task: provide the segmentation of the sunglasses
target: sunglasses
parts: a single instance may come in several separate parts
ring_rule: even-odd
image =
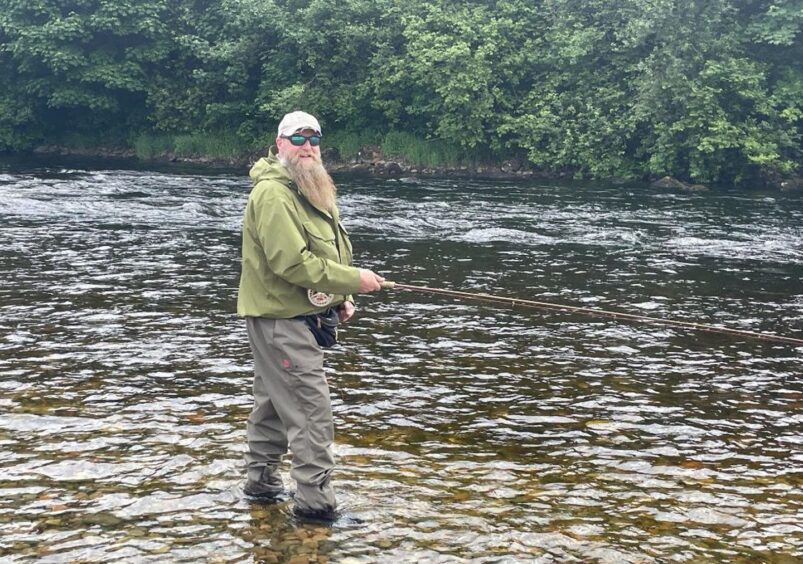
[[[281,137],[285,139],[289,139],[290,143],[295,146],[299,147],[304,145],[309,140],[310,145],[314,147],[320,145],[321,140],[321,136],[316,134],[309,135],[305,135],[298,133],[288,136],[282,135]]]

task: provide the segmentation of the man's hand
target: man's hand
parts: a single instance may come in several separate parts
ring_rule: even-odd
[[[344,301],[337,309],[338,315],[340,323],[344,323],[350,319],[354,315],[355,309],[355,305],[349,301]]]
[[[377,291],[381,289],[381,283],[386,280],[372,271],[367,269],[360,269],[360,282],[358,292],[361,293],[367,293]]]

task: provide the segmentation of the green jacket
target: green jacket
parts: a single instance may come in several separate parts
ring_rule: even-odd
[[[288,318],[318,312],[351,298],[349,294],[357,291],[359,286],[359,269],[352,266],[352,248],[346,231],[340,223],[337,208],[330,213],[313,205],[298,192],[286,169],[279,161],[272,146],[267,157],[257,161],[250,171],[253,184],[244,215],[242,250],[242,266],[237,305],[237,315],[273,318]],[[309,301],[308,289],[335,294],[331,306],[317,307]]]

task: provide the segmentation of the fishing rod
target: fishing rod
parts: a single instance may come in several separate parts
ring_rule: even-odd
[[[382,284],[382,289],[393,289],[434,294],[457,298],[516,306],[520,306],[596,316],[614,319],[649,323],[672,327],[724,334],[768,341],[784,343],[803,347],[803,339],[736,329],[705,324],[681,321],[610,311],[592,308],[574,306],[493,295],[485,293],[473,293],[420,286],[407,285],[385,280]]]

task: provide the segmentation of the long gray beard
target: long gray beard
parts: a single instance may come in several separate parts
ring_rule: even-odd
[[[330,212],[334,209],[336,201],[336,188],[332,179],[325,169],[319,157],[313,155],[314,165],[307,167],[299,165],[298,158],[286,158],[281,161],[287,169],[291,178],[297,186],[300,192],[314,205]]]

